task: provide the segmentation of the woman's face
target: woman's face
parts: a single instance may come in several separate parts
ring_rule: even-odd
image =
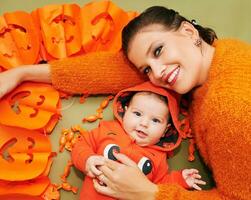
[[[150,25],[143,29],[135,35],[129,45],[128,58],[137,68],[140,72],[147,75],[152,83],[156,85],[176,91],[178,93],[183,94],[188,92],[193,88],[201,84],[201,70],[203,62],[202,52],[201,48],[194,45],[195,40],[198,38],[198,33],[193,32],[192,27],[189,25],[183,27],[176,31],[167,31],[160,25]]]

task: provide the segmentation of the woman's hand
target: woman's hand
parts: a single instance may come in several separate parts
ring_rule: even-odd
[[[51,83],[50,73],[50,69],[49,64],[35,64],[33,65],[26,65],[10,69],[4,72],[0,73],[0,99],[5,95],[10,92],[14,89],[21,83],[24,81],[30,81],[47,83]]]
[[[136,163],[134,162],[126,156],[122,154],[118,153],[114,153],[114,155],[121,163],[114,161],[110,160],[106,160],[105,165],[100,167],[100,171],[104,172],[97,178],[106,185],[100,185],[97,180],[93,179],[95,189],[100,193],[119,199],[135,200],[135,199],[139,200],[143,199],[144,200],[151,200],[155,199],[155,195],[158,191],[158,187],[147,179],[145,175],[141,172]]]
[[[11,91],[18,86],[21,82],[22,78],[22,74],[21,70],[17,68],[13,68],[13,69],[8,70],[4,72],[0,73],[0,99],[5,95]]]

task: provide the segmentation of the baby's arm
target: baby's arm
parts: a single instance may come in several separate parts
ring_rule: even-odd
[[[203,181],[199,179],[202,177],[198,174],[198,170],[194,169],[187,169],[175,171],[168,172],[168,165],[166,161],[166,156],[162,154],[160,155],[159,156],[159,164],[155,170],[154,175],[152,182],[157,184],[176,183],[183,187],[183,188],[188,189],[195,188],[193,189],[201,190],[201,188],[197,185],[199,184],[203,185],[207,184]]]
[[[200,175],[198,170],[196,169],[186,169],[182,170],[182,176],[186,182],[189,187],[192,188],[196,189],[197,190],[201,190],[201,187],[197,186],[200,185],[205,185],[206,183],[206,182],[201,180],[201,175]]]
[[[93,156],[97,156],[97,151],[96,153],[97,145],[99,142],[98,138],[99,132],[99,127],[90,131],[85,131],[82,135],[77,141],[74,145],[71,153],[72,159],[73,162],[75,167],[84,173],[86,173],[87,160]]]

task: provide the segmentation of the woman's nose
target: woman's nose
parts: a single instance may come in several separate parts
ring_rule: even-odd
[[[164,71],[164,66],[155,64],[156,65],[153,65],[151,66],[153,75],[154,78],[158,80],[162,78]]]

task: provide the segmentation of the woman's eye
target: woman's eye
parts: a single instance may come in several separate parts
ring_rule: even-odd
[[[157,48],[154,50],[154,56],[157,57],[159,56],[163,47],[164,46],[161,46]]]
[[[149,66],[145,68],[144,67],[143,74],[147,74],[146,75],[150,72],[151,68]]]
[[[160,123],[160,120],[155,118],[151,120],[156,123]]]
[[[138,112],[137,111],[133,112],[136,116],[140,116],[142,115]]]

